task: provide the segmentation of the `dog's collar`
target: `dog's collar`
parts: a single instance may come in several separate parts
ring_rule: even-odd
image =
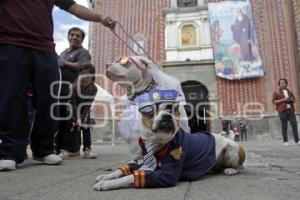
[[[141,92],[136,93],[131,97],[130,98],[128,97],[130,101],[134,101],[134,99],[138,96],[149,92],[157,86],[157,83],[152,79],[151,81],[145,90]]]
[[[156,156],[161,157],[166,153],[168,152],[169,147],[171,144],[174,138],[167,143],[161,147],[160,148],[157,152],[154,153]],[[138,142],[140,146],[140,147],[145,148],[145,144],[144,140],[140,137],[138,141]]]

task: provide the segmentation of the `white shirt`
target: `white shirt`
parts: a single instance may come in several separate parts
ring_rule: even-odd
[[[285,97],[288,98],[289,98],[288,92],[285,88],[285,90],[282,90]],[[291,105],[289,104],[285,104],[287,105],[287,109],[290,109],[291,107]]]

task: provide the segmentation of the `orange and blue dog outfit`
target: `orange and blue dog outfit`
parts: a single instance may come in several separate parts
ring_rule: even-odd
[[[197,180],[202,176],[207,173],[210,169],[216,165],[215,144],[215,140],[212,134],[205,132],[200,132],[192,134],[186,133],[181,127],[173,139],[162,147],[162,148],[155,153],[156,163],[157,161],[156,169],[153,171],[140,169],[141,165],[134,163],[124,165],[119,168],[122,171],[123,175],[128,175],[133,174],[135,187],[140,188],[168,187],[175,186],[178,181],[193,181]],[[144,142],[141,138],[139,141],[140,145],[143,150],[143,155],[146,155],[147,151]]]

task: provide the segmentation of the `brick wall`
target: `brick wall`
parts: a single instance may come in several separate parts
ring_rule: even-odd
[[[298,93],[300,97],[300,0],[292,0],[292,2],[291,6],[292,6],[291,10],[293,10],[293,17],[295,26],[294,27],[295,37],[294,41],[296,56],[296,84],[298,88]],[[300,110],[300,99],[297,100],[298,104],[297,104],[299,109],[297,110]]]

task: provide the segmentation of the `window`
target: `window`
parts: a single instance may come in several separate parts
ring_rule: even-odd
[[[133,37],[136,42],[143,48],[146,49],[146,37],[141,33],[136,33]],[[133,43],[133,48],[136,53],[141,56],[145,55],[144,54],[143,50],[135,43]]]
[[[177,0],[177,7],[190,7],[197,6],[197,0]]]
[[[183,47],[190,46],[196,46],[197,44],[197,31],[196,27],[192,24],[186,24],[188,25],[183,25],[181,28],[181,44]]]

